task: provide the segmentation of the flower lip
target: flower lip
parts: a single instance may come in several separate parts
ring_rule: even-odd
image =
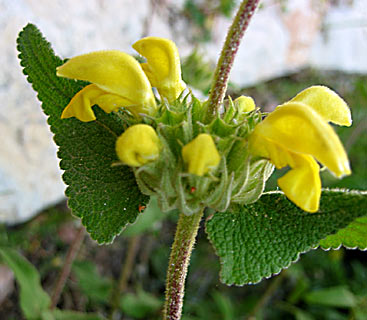
[[[57,68],[57,75],[63,77],[74,79],[89,81],[108,93],[116,94],[137,104],[142,105],[149,105],[155,108],[155,99],[149,81],[139,63],[131,56],[123,52],[116,50],[98,51],[74,57],[61,66]]]

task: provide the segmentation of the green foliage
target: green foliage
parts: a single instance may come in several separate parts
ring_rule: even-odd
[[[307,293],[304,298],[308,304],[314,304],[334,307],[341,308],[348,308],[356,306],[357,302],[356,298],[352,292],[348,288],[344,286],[339,286],[317,290]]]
[[[236,1],[234,0],[220,0],[220,3],[219,8],[223,15],[230,17],[234,8],[236,4]]]
[[[338,319],[344,320],[351,319],[364,320],[367,313],[367,270],[364,263],[365,253],[355,250],[346,250],[342,247],[339,251],[332,250],[328,251],[320,250],[311,251],[307,255],[303,255],[298,263],[291,266],[288,270],[284,271],[288,281],[283,283],[284,287],[288,287],[287,297],[280,299],[284,301],[280,305],[282,310],[295,315],[301,308],[303,313],[311,319],[323,320]],[[282,294],[282,288],[279,287],[278,294]]]
[[[162,301],[153,295],[146,292],[141,289],[138,289],[136,294],[128,293],[122,296],[120,303],[121,308],[124,313],[129,316],[133,317],[137,319],[147,319],[147,317],[158,311],[162,306]]]
[[[216,306],[217,306],[221,315],[221,319],[226,320],[230,320],[234,319],[235,311],[234,307],[229,297],[217,291],[214,291],[212,295]]]
[[[42,320],[100,320],[104,319],[102,318],[98,315],[94,314],[88,314],[79,312],[71,311],[51,310],[47,310],[49,311],[45,311],[42,315]]]
[[[112,292],[113,286],[112,280],[108,278],[100,276],[97,271],[96,265],[89,261],[75,261],[73,265],[72,270],[73,274],[77,277],[79,286],[82,292],[94,303],[103,303],[107,304]]]
[[[234,284],[241,285],[248,283],[257,283],[263,278],[279,273],[282,269],[287,267],[298,259],[300,254],[318,246],[320,240],[346,226],[357,218],[365,214],[365,209],[367,205],[367,198],[366,193],[327,190],[323,192],[319,212],[314,214],[306,213],[294,205],[282,193],[273,193],[265,194],[255,203],[251,205],[234,207],[232,212],[217,213],[207,221],[206,228],[208,236],[221,260],[221,280],[228,285]]]
[[[181,15],[188,20],[188,27],[193,29],[188,36],[192,37],[194,42],[209,42],[212,38],[212,26],[215,21],[215,17],[220,16],[224,16],[230,18],[234,9],[236,5],[236,0],[226,0],[214,1],[208,0],[200,1],[190,0],[186,0],[182,11]]]
[[[49,308],[51,301],[48,295],[42,288],[40,282],[40,277],[38,271],[25,259],[14,250],[9,248],[0,248],[0,255],[4,262],[12,269],[20,287],[20,305],[25,317],[31,320],[40,318],[43,311],[47,310]]]
[[[190,309],[182,316],[182,320],[229,320],[240,319],[241,309],[236,307],[229,295],[221,292],[217,290],[215,290],[206,297],[207,298],[202,300],[199,305],[195,304],[194,308],[185,308],[185,310]],[[197,316],[190,316],[187,314],[192,314],[193,312]]]
[[[34,266],[13,249],[2,247],[4,248],[0,248],[0,256],[7,265],[12,269],[20,287],[20,306],[24,315],[27,320],[102,320],[102,318],[94,314],[89,314],[71,311],[62,311],[57,309],[51,310],[49,308],[51,303],[51,299],[41,286],[39,273]]]
[[[345,228],[340,230],[335,234],[329,236],[321,241],[320,244],[321,247],[327,249],[331,248],[336,249],[342,245],[348,248],[357,248],[361,250],[367,250],[367,216],[364,216],[357,219]],[[367,207],[361,209],[366,211]]]
[[[211,34],[209,29],[207,25],[207,20],[208,18],[203,9],[192,0],[187,0],[185,1],[184,10],[184,16],[186,16],[191,24],[195,26],[196,26],[196,30],[194,38],[195,41],[201,41],[206,42],[210,40],[211,38]]]
[[[184,59],[182,63],[182,76],[184,81],[192,87],[199,90],[206,95],[208,95],[211,85],[211,83],[214,71],[214,67],[209,62],[205,61],[204,56],[198,50],[194,50],[191,54]]]
[[[113,288],[113,284],[110,278],[99,275],[94,264],[88,261],[79,261],[73,264],[73,272],[78,279],[79,286],[86,297],[88,297],[93,304],[97,303],[107,305],[109,304]],[[154,296],[138,288],[137,293],[126,293],[121,296],[119,304],[120,309],[127,315],[137,319],[145,318],[149,315],[151,315],[160,309],[162,305],[162,301]]]
[[[73,214],[80,218],[91,236],[100,243],[110,243],[123,229],[129,223],[134,222],[138,214],[139,205],[143,205],[148,201],[147,197],[142,195],[137,186],[132,170],[125,166],[113,167],[112,164],[117,161],[115,150],[115,140],[122,133],[123,123],[117,115],[113,114],[106,115],[99,107],[94,110],[99,120],[91,122],[84,123],[74,118],[62,120],[60,116],[62,111],[71,99],[86,84],[81,82],[59,78],[55,73],[56,67],[64,62],[55,55],[49,44],[34,25],[28,24],[19,35],[18,44],[19,56],[27,79],[38,93],[38,97],[42,104],[43,111],[49,116],[48,120],[56,143],[59,147],[58,155],[61,160],[60,167],[65,171],[63,178],[68,187],[66,193],[69,199],[68,205],[72,210]]]

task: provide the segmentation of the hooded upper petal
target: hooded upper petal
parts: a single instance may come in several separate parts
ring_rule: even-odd
[[[256,126],[252,135],[254,140],[259,135],[279,144],[284,148],[295,153],[308,154],[314,156],[318,161],[324,165],[338,177],[350,174],[350,170],[349,161],[345,151],[338,137],[330,125],[316,112],[305,104],[297,102],[290,102],[278,107],[271,113],[261,123]]]
[[[153,87],[156,87],[160,94],[165,97],[170,101],[177,99],[182,92],[187,87],[181,78],[181,71],[179,55],[175,43],[167,39],[156,37],[146,37],[133,44],[134,49],[147,59],[147,63],[141,64]]]
[[[155,99],[149,81],[139,63],[132,57],[126,53],[115,50],[103,51],[94,52],[74,57],[61,66],[57,68],[57,75],[68,78],[88,81],[96,85],[105,92],[117,95],[121,97],[131,105],[142,105],[147,109],[156,107]]]
[[[297,94],[290,102],[300,102],[306,104],[319,114],[324,120],[340,125],[347,126],[351,126],[352,122],[351,112],[348,106],[345,102],[340,96],[330,89],[324,86],[312,86]]]

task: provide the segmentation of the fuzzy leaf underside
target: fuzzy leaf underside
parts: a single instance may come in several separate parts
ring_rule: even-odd
[[[67,185],[66,194],[69,199],[68,204],[74,215],[80,218],[93,239],[101,243],[111,243],[115,236],[119,234],[128,223],[133,223],[137,217],[139,205],[147,203],[149,199],[140,192],[131,169],[125,166],[111,167],[112,163],[116,162],[115,143],[116,139],[123,131],[123,124],[116,114],[106,114],[96,106],[94,110],[98,120],[86,123],[73,118],[60,120],[61,113],[74,95],[85,86],[85,82],[75,81],[57,77],[55,71],[57,66],[61,65],[63,61],[55,55],[49,44],[44,38],[36,26],[29,24],[20,32],[17,40],[19,55],[24,73],[34,89],[38,94],[38,98],[42,103],[42,109],[48,117],[48,122],[54,135],[54,140],[59,147],[58,156],[61,160],[60,167],[64,170],[63,179]]]
[[[233,207],[233,211],[215,213],[206,223],[206,230],[208,237],[220,259],[221,267],[221,282],[230,285],[241,285],[258,282],[280,272],[298,259],[300,254],[318,246],[321,240],[347,226],[357,218],[366,214],[367,200],[367,193],[354,191],[324,190],[321,197],[320,210],[316,213],[308,213],[301,210],[292,203],[280,192],[264,194],[255,204]]]
[[[352,249],[367,250],[367,216],[358,218],[350,224],[345,228],[340,230],[335,234],[331,235],[320,241],[320,246],[324,249],[337,249],[341,246]],[[367,214],[367,205],[364,209],[365,214]]]

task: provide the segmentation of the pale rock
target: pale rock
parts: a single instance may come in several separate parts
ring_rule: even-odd
[[[348,72],[367,73],[367,0],[355,0],[351,3],[350,1],[342,1],[341,6],[330,6],[323,22],[322,31],[318,33],[312,48],[312,52],[309,63],[316,68],[338,70]]]

